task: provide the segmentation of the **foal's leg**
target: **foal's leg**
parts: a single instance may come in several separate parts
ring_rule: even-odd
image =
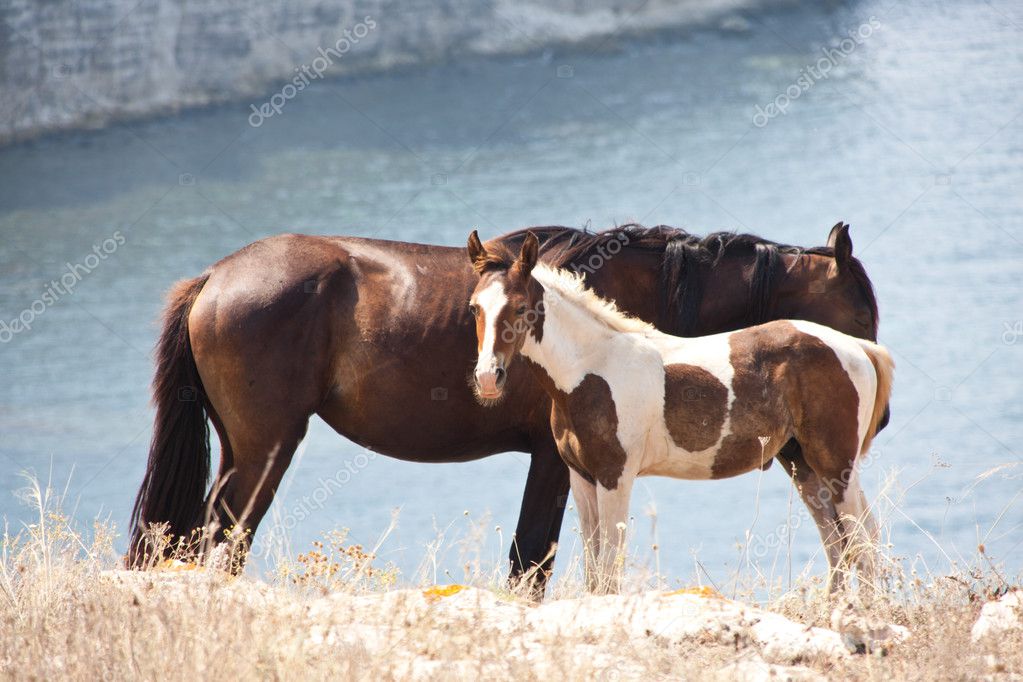
[[[865,495],[860,484],[858,471],[855,462],[850,465],[851,473],[842,500],[836,503],[847,542],[850,557],[858,568],[860,581],[870,580],[876,575],[877,549],[879,538],[879,529],[867,503]]]
[[[626,547],[626,536],[630,498],[634,476],[624,473],[620,477],[615,488],[609,490],[599,483],[596,487],[599,518],[600,547],[599,568],[602,591],[614,593],[619,592]]]
[[[571,489],[578,513],[580,522],[583,543],[584,571],[588,591],[596,591],[599,585],[597,563],[600,553],[600,536],[598,532],[598,506],[596,485],[586,480],[574,470],[570,470]]]
[[[825,551],[829,567],[828,588],[831,593],[838,591],[843,586],[845,575],[838,570],[845,548],[845,539],[838,511],[834,502],[834,493],[825,483],[824,479],[815,472],[807,463],[798,444],[791,443],[781,451],[777,457],[796,486],[801,498],[806,505],[817,526]]]

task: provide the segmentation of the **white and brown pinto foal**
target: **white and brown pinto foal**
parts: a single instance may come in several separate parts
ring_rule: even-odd
[[[499,401],[510,365],[520,353],[552,398],[552,427],[562,457],[571,469],[571,483],[587,547],[587,579],[591,589],[616,589],[631,491],[636,476],[659,475],[688,479],[718,479],[764,468],[791,437],[799,442],[809,472],[795,481],[818,526],[828,557],[830,585],[837,586],[843,572],[835,570],[855,560],[862,576],[872,568],[876,528],[857,478],[856,459],[867,451],[889,399],[894,364],[885,348],[806,321],[777,321],[739,331],[696,338],[674,337],[626,314],[585,288],[581,277],[537,263],[537,239],[529,234],[518,255],[487,252],[474,231],[468,241],[469,254],[481,278],[470,301],[476,319],[479,356],[473,380],[481,401]]]

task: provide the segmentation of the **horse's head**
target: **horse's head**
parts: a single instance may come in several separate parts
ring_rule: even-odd
[[[853,336],[876,341],[878,322],[877,304],[871,283],[862,265],[853,255],[853,247],[848,224],[839,223],[831,229],[826,249],[807,249],[798,259],[779,289],[776,316],[812,320]]]
[[[497,401],[502,397],[508,369],[515,357],[521,349],[525,339],[542,312],[537,310],[542,294],[538,286],[531,286],[531,273],[537,261],[539,245],[536,236],[529,232],[517,255],[487,250],[474,230],[468,238],[468,254],[480,279],[470,299],[470,309],[475,318],[478,347],[478,358],[472,381],[477,397],[483,402]]]

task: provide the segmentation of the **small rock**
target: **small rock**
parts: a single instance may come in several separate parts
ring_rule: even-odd
[[[907,628],[862,615],[852,601],[846,601],[833,610],[831,616],[832,629],[841,634],[843,642],[850,652],[858,654],[873,653],[886,654],[892,646],[902,643],[910,638],[910,632]]]
[[[979,616],[972,629],[971,636],[974,643],[993,640],[1011,631],[1023,629],[1023,591],[1013,591],[1007,593],[997,600],[984,605]]]

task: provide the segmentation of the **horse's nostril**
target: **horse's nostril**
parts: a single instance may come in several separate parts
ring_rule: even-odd
[[[495,370],[496,378],[499,385],[504,382],[506,378],[506,371],[502,368],[496,368]]]

